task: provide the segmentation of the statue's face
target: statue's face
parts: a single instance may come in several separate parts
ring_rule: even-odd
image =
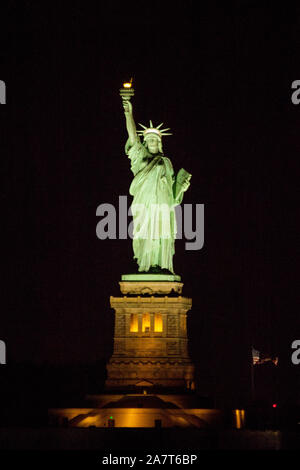
[[[155,136],[149,136],[147,139],[147,143],[148,149],[150,153],[155,154],[159,152],[158,144],[159,142],[157,137]]]

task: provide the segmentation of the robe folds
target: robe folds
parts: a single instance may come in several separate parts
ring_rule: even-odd
[[[138,140],[131,146],[128,139],[125,147],[125,151],[131,161],[131,170],[134,176],[129,191],[133,198],[131,209],[133,217],[133,245],[134,257],[137,261],[139,267],[139,271],[146,272],[153,266],[159,266],[174,273],[173,266],[173,257],[175,250],[174,246],[177,228],[176,225],[176,219],[174,207],[181,202],[175,202],[173,191],[173,187],[175,180],[174,171],[171,161],[166,157],[160,154],[154,155],[150,153],[143,143]]]

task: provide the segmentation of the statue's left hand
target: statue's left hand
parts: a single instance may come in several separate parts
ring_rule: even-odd
[[[185,192],[189,187],[190,185],[190,182],[188,178],[186,179],[182,182],[183,191]]]

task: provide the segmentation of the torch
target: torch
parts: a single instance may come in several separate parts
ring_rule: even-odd
[[[120,95],[123,101],[130,101],[131,97],[134,96],[134,90],[132,87],[132,77],[130,81],[131,82],[127,82],[123,83],[123,88],[120,89]]]

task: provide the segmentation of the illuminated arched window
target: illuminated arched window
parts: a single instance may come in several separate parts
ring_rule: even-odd
[[[142,332],[150,332],[150,314],[148,313],[144,313],[142,317]]]
[[[162,314],[158,313],[155,313],[154,318],[154,332],[162,332],[163,330],[163,325]]]
[[[136,314],[131,314],[130,321],[130,332],[138,332],[138,315]]]

